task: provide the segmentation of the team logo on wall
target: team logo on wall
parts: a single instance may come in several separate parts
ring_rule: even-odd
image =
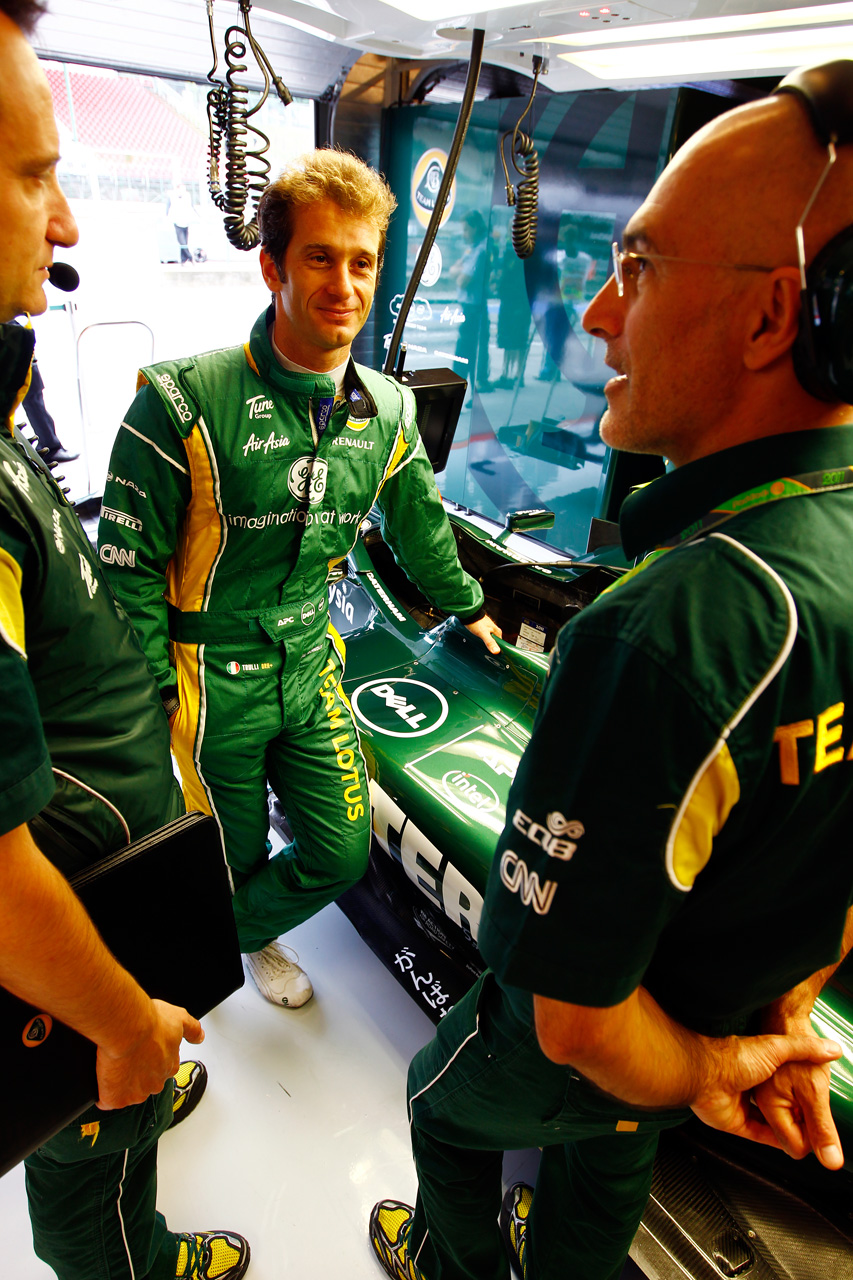
[[[422,155],[415,165],[411,186],[412,206],[418,222],[426,229],[435,206],[440,186],[443,179],[447,163],[447,154],[442,150],[433,147]],[[442,215],[440,226],[444,224],[450,216],[455,202],[456,192],[456,181],[455,177]]]
[[[448,702],[437,689],[422,681],[405,678],[374,679],[361,685],[352,694],[352,706],[355,713],[363,723],[383,735],[397,737],[414,737],[423,736],[439,728],[448,715]]]
[[[325,494],[328,466],[325,461],[308,456],[303,456],[295,461],[291,466],[288,477],[288,486],[293,497],[299,500],[304,499],[307,489],[310,506],[318,503]]]

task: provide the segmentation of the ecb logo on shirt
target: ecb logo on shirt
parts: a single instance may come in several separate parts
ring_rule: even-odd
[[[327,480],[328,465],[325,461],[304,455],[292,464],[288,476],[288,486],[291,493],[296,500],[304,500],[307,491],[309,505],[314,505],[321,501],[325,493]]]

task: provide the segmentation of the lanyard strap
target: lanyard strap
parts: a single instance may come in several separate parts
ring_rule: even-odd
[[[673,537],[660,544],[641,561],[600,594],[611,591],[646,568],[673,548],[684,545],[713,530],[742,513],[772,502],[819,493],[853,488],[853,465],[831,470],[815,471],[778,479],[770,483],[747,490],[711,510]]]

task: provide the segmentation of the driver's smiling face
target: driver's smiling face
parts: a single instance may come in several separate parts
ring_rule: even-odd
[[[293,231],[285,252],[281,278],[268,254],[260,253],[264,278],[276,296],[275,340],[280,350],[292,361],[321,372],[339,366],[348,356],[351,344],[365,323],[372,304],[377,281],[380,232],[374,224],[346,212],[328,199],[298,209],[293,218]]]

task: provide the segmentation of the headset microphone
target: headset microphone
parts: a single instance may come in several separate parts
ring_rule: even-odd
[[[64,292],[71,292],[77,289],[80,282],[79,274],[69,263],[55,262],[48,267],[49,282],[58,289]]]

